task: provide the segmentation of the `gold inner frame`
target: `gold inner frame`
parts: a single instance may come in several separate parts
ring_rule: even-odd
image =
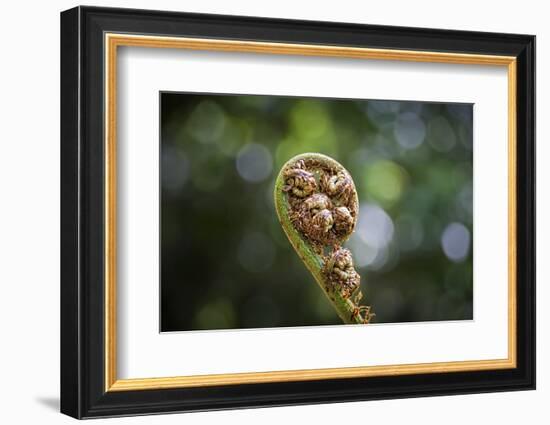
[[[105,201],[105,348],[105,391],[121,391],[243,384],[399,375],[507,369],[516,367],[516,252],[517,248],[516,215],[516,57],[504,56],[349,47],[208,39],[168,37],[106,33],[105,38]],[[508,77],[508,357],[504,359],[444,362],[316,369],[184,376],[118,379],[116,369],[117,356],[116,293],[116,212],[117,208],[116,199],[116,148],[117,50],[119,46],[239,52],[384,60],[502,66],[507,67]]]

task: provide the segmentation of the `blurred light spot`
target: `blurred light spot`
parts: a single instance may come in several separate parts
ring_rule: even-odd
[[[239,245],[237,254],[240,265],[246,270],[254,273],[264,271],[270,268],[273,263],[275,255],[275,248],[271,240],[265,234],[258,232],[249,232],[243,237]]]
[[[462,187],[460,191],[457,196],[457,201],[461,209],[463,209],[467,214],[471,215],[473,212],[473,185],[471,181]]]
[[[394,228],[393,221],[385,211],[376,204],[362,203],[359,209],[359,213],[356,231],[363,242],[374,248],[378,249],[385,248],[392,240],[394,232]]]
[[[428,125],[428,139],[431,147],[439,152],[448,152],[455,146],[456,140],[456,135],[454,130],[451,126],[446,118],[442,116],[438,116],[432,119],[431,119]]]
[[[448,225],[443,232],[441,236],[441,245],[446,256],[451,260],[455,262],[461,262],[468,256],[470,245],[470,233],[466,227],[463,224],[455,222]]]
[[[218,104],[210,100],[204,100],[197,105],[191,114],[186,124],[186,129],[194,138],[203,143],[212,143],[219,139],[223,134],[226,120],[224,111]]]
[[[401,102],[397,101],[381,100],[372,100],[368,102],[368,109],[375,112],[379,114],[395,114],[399,111]]]
[[[396,151],[391,138],[386,137],[383,133],[379,132],[374,138],[372,145],[373,145],[372,152],[375,156],[382,158],[390,159],[395,156]]]
[[[222,299],[218,299],[210,302],[203,306],[196,315],[195,320],[195,327],[199,329],[231,328],[235,327],[236,323],[235,319],[236,315],[232,304],[226,300]]]
[[[252,132],[250,125],[245,121],[239,121],[235,119],[227,119],[222,137],[218,138],[217,144],[221,152],[227,156],[234,157],[240,148],[250,140]]]
[[[390,257],[390,253],[389,248],[385,247],[377,250],[377,254],[373,261],[369,264],[369,270],[379,270],[386,266],[391,258]]]
[[[380,130],[390,129],[395,118],[395,117],[399,112],[400,106],[400,102],[396,101],[367,101],[364,108],[367,116],[372,123]]]
[[[324,104],[318,101],[310,100],[300,100],[293,108],[291,112],[291,120],[293,128],[299,138],[310,139],[318,138],[324,135],[328,130],[330,123],[330,117],[325,108]]]
[[[447,197],[455,195],[457,190],[456,185],[457,178],[460,173],[454,163],[447,159],[437,159],[437,157],[432,159],[429,165],[425,167],[425,171],[431,191],[438,196],[442,196]]]
[[[403,112],[412,112],[418,115],[422,114],[421,113],[424,108],[424,104],[422,102],[410,101],[404,101],[399,103],[401,104],[400,111]]]
[[[355,266],[359,268],[363,268],[368,266],[372,264],[377,257],[378,253],[378,249],[367,244],[360,238],[355,231],[350,238],[348,244],[353,254]]]
[[[418,248],[422,244],[424,237],[424,230],[421,222],[413,216],[405,215],[399,218],[396,222],[396,232],[399,244],[399,249],[402,251],[412,251]]]
[[[426,129],[424,123],[416,113],[410,112],[406,112],[399,115],[394,125],[394,134],[399,145],[405,149],[414,149],[423,143],[426,135]]]
[[[190,165],[185,153],[172,147],[169,145],[162,146],[162,154],[161,158],[162,164],[162,188],[171,191],[176,191],[182,188],[189,176],[190,170]]]
[[[271,174],[272,168],[272,158],[268,149],[261,145],[251,143],[244,146],[239,152],[236,159],[236,168],[240,176],[245,180],[249,182],[256,183],[263,181]]]
[[[383,160],[376,162],[368,167],[365,174],[366,186],[368,193],[374,197],[378,201],[387,206],[391,205],[400,199],[403,191],[405,180],[405,173],[403,169],[395,163],[390,161]]]

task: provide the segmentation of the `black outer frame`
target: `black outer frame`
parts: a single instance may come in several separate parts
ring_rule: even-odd
[[[61,13],[61,412],[76,418],[82,418],[267,406],[303,404],[535,389],[535,36],[523,35],[379,26],[125,9],[77,7]],[[296,382],[251,384],[196,388],[110,392],[104,392],[104,130],[104,50],[103,37],[105,32],[110,32],[345,46],[515,56],[517,63],[517,369],[425,374]]]

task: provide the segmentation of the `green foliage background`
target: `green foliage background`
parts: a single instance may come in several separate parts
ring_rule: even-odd
[[[357,229],[347,245],[352,250],[361,279],[365,304],[372,304],[376,323],[416,321],[472,319],[472,119],[472,105],[398,101],[348,100],[268,96],[161,93],[161,331],[341,324],[332,307],[296,255],[278,223],[272,199],[273,184],[279,168],[292,156],[306,152],[319,152],[333,157],[349,170],[355,181],[360,201],[360,215]]]

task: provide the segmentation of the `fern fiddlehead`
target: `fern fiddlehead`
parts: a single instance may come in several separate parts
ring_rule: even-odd
[[[290,159],[282,168],[276,180],[274,196],[277,214],[284,231],[295,250],[328,298],[344,323],[364,324],[369,322],[374,315],[369,306],[360,305],[362,294],[360,290],[360,277],[354,268],[352,253],[342,245],[355,229],[358,213],[358,199],[356,189],[350,174],[343,166],[330,157],[316,153],[305,153]]]

